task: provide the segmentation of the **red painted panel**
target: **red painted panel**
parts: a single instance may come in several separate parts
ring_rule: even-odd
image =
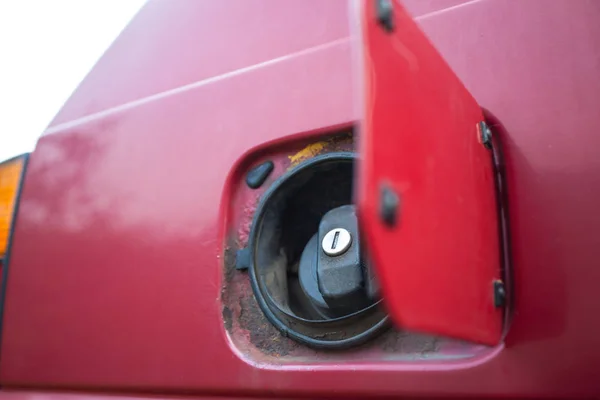
[[[474,0],[415,0],[411,1],[403,1],[402,4],[414,19],[425,16],[432,16],[438,13],[442,13],[450,11],[456,8],[465,5],[465,3],[470,3]]]
[[[323,396],[426,396],[542,398],[596,398],[600,393],[597,372],[600,368],[600,324],[592,311],[600,306],[598,292],[600,251],[599,179],[600,83],[596,76],[600,66],[600,11],[595,0],[513,1],[482,0],[425,16],[418,22],[476,99],[503,123],[516,282],[516,313],[504,346],[464,361],[415,363],[411,360],[314,363],[309,358],[295,365],[255,364],[231,348],[220,315],[221,227],[228,215],[219,212],[221,190],[230,184],[227,178],[234,162],[258,145],[353,120],[349,45],[343,41],[292,54],[283,60],[177,90],[80,121],[56,127],[43,137],[31,159],[17,224],[11,262],[0,361],[0,382],[4,388],[12,385],[114,391]],[[164,60],[166,69],[156,68],[155,74],[198,68]],[[345,23],[346,9],[334,14],[331,24]],[[172,44],[183,52],[189,45],[183,40]],[[145,79],[151,93],[155,90],[152,79]],[[125,74],[135,81],[138,70]],[[298,35],[285,29],[281,35]]]
[[[138,400],[142,399],[141,397],[132,395],[96,394],[86,393],[47,392],[21,391],[3,390],[0,393],[0,400]],[[202,397],[203,400],[209,399],[232,400],[246,398],[244,397],[226,397],[213,395],[211,396]],[[181,400],[182,396],[153,396],[152,400]]]
[[[387,307],[396,323],[409,329],[452,336],[493,345],[499,342],[502,325],[502,309],[495,307],[493,299],[493,282],[500,278],[500,261],[497,213],[491,154],[479,141],[477,124],[484,119],[481,109],[416,25],[400,5],[395,3],[393,10],[394,30],[390,34],[378,21],[375,7],[370,3],[364,3],[362,20],[364,110],[360,134],[361,151],[359,199],[361,222],[377,267]],[[397,221],[393,227],[386,225],[380,217],[380,203],[384,186],[400,198]]]
[[[179,0],[150,0],[142,9],[84,80],[51,124],[56,125],[100,112],[141,98],[255,65],[334,40],[348,37],[348,18],[345,0],[307,0],[303,2],[270,0],[247,1],[243,0],[213,1]]]
[[[223,235],[219,211],[227,176],[244,153],[258,145],[321,127],[352,123],[352,99],[346,95],[351,83],[349,40],[336,41],[214,83],[210,82],[56,131],[49,131],[42,137],[30,159],[13,246],[5,312],[0,368],[1,384],[124,388],[133,389],[197,387],[198,379],[205,381],[200,388],[220,387],[231,371],[247,371],[233,380],[244,387],[254,381],[251,367],[234,355],[224,333],[219,302]],[[330,97],[334,101],[317,101]]]

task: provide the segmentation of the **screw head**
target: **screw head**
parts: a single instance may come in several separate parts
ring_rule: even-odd
[[[480,142],[485,148],[490,149],[492,148],[492,132],[491,130],[485,121],[481,121],[478,128],[479,140]]]
[[[352,240],[351,234],[348,230],[341,228],[331,229],[323,238],[322,243],[322,248],[325,253],[329,256],[338,256],[342,254],[347,251],[351,244]]]
[[[394,30],[393,5],[392,0],[376,0],[376,9],[377,19],[379,23],[384,29],[388,33]]]
[[[379,202],[379,214],[380,218],[385,225],[391,228],[395,226],[398,218],[398,210],[400,203],[400,199],[398,195],[392,188],[385,184],[380,185]]]
[[[496,308],[504,307],[506,303],[506,292],[504,284],[501,280],[495,280],[493,283],[494,293],[493,291],[494,299],[494,304]]]

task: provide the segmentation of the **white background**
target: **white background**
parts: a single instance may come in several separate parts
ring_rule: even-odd
[[[100,57],[140,8],[147,0],[0,0],[0,161],[22,153],[32,151],[38,138],[57,112]]]

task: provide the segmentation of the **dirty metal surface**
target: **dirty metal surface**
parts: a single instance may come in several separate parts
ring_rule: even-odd
[[[342,151],[354,151],[353,133],[350,130],[307,143],[303,142],[294,143],[286,147],[276,147],[263,153],[256,159],[241,163],[245,169],[233,175],[238,179],[229,207],[231,218],[227,221],[229,233],[224,246],[223,282],[221,293],[223,323],[231,345],[241,357],[256,363],[318,363],[367,360],[390,360],[411,362],[432,360],[469,358],[485,351],[484,347],[444,338],[414,333],[392,328],[373,340],[359,347],[343,351],[317,350],[304,346],[281,334],[266,318],[255,299],[247,272],[235,270],[235,258],[237,250],[245,247],[248,241],[254,215],[262,195],[270,185],[290,169],[303,162],[321,154]],[[274,161],[275,169],[259,189],[249,189],[243,181],[246,172],[250,167],[268,160]]]

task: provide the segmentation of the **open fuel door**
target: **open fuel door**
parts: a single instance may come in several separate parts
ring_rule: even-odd
[[[384,300],[392,318],[398,326],[413,330],[455,337],[491,345],[500,342],[503,322],[500,238],[492,153],[486,130],[479,125],[483,120],[483,111],[398,1],[357,1],[360,16],[361,74],[363,92],[360,128],[361,161],[359,165],[358,201],[360,221],[383,289]]]

